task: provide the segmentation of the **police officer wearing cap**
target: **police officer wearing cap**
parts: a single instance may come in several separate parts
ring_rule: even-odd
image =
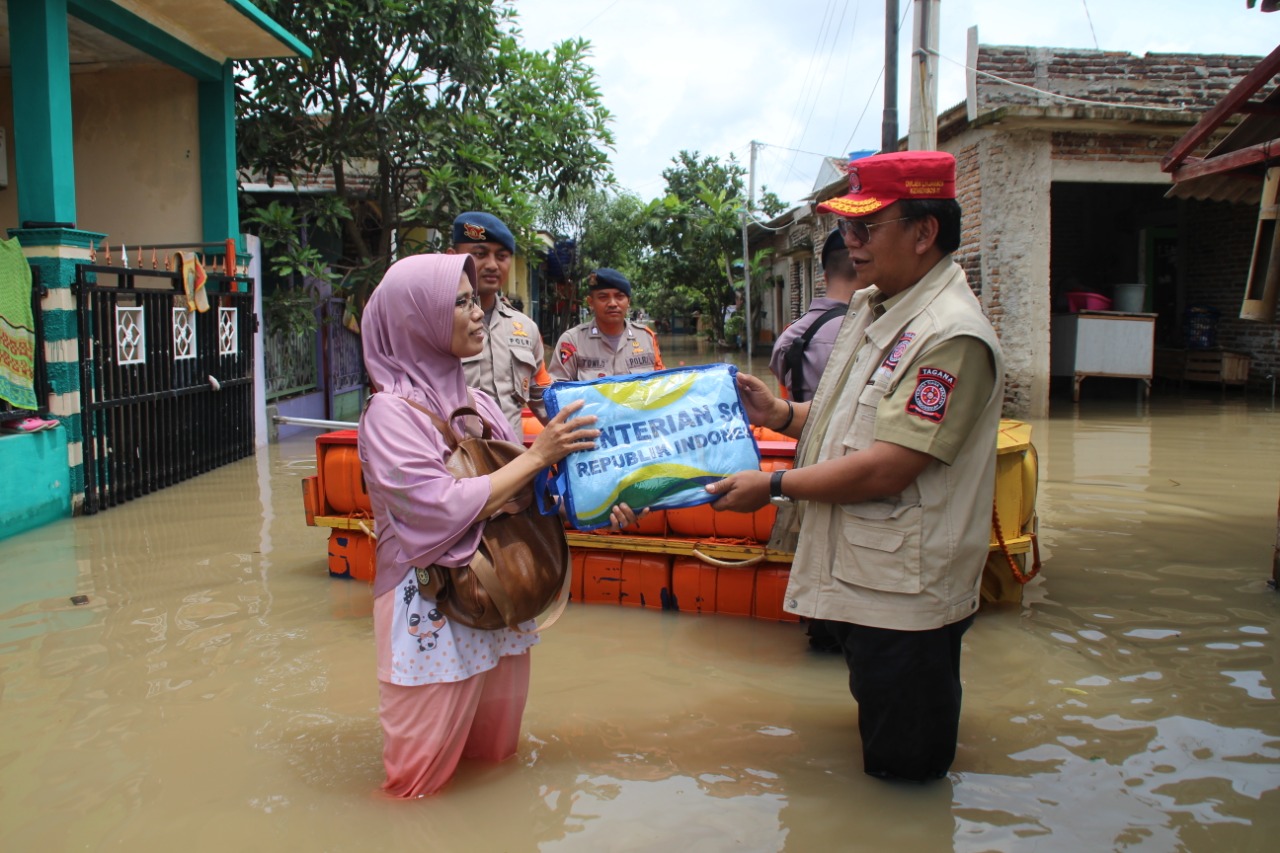
[[[609,268],[600,268],[591,274],[587,302],[593,318],[564,332],[557,343],[548,369],[552,379],[559,381],[590,380],[613,375],[636,374],[663,369],[658,341],[653,330],[629,320],[631,285],[627,278],[617,271]]]
[[[789,612],[829,622],[849,665],[849,688],[857,704],[865,772],[877,777],[924,781],[945,776],[955,756],[961,702],[960,643],[978,608],[981,576],[990,537],[997,436],[1003,398],[1003,359],[998,341],[952,252],[960,245],[960,209],[955,199],[955,160],[936,150],[881,154],[849,163],[850,193],[820,204],[818,210],[840,215],[840,229],[861,282],[872,285],[856,294],[813,401],[797,404],[776,398],[757,377],[738,376],[750,420],[799,437],[794,471],[742,472],[707,488],[719,496],[714,508],[753,512],[771,499],[780,506],[770,546],[795,552],[784,606]]]
[[[515,240],[510,230],[495,216],[481,212],[466,212],[456,218],[452,227],[452,247],[447,253],[471,253],[477,268],[477,295],[485,317],[486,335],[484,349],[479,355],[462,360],[467,384],[485,391],[496,399],[518,436],[523,433],[522,412],[526,405],[541,421],[546,419],[542,396],[550,381],[544,366],[544,345],[539,331],[533,320],[498,296],[508,280],[515,251]]]
[[[772,349],[769,367],[787,396],[795,402],[810,401],[830,356],[853,294],[859,287],[857,275],[839,230],[835,228],[824,243],[820,257],[826,283],[825,296],[814,298],[805,314],[785,329],[778,337]]]

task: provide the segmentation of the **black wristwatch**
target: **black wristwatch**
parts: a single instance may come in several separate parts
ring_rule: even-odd
[[[771,503],[778,505],[790,503],[792,499],[782,493],[782,480],[785,470],[777,470],[772,473],[770,483],[770,499]]]

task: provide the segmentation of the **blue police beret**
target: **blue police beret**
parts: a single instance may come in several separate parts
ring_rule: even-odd
[[[515,253],[515,241],[512,233],[503,222],[491,214],[471,211],[460,214],[454,221],[452,228],[452,244],[495,242],[513,254]]]
[[[838,228],[830,233],[823,246],[820,257],[822,266],[824,271],[828,268],[830,255],[836,251],[843,251],[847,249],[842,236]]]
[[[619,290],[630,298],[631,292],[631,285],[628,279],[619,272],[610,268],[599,268],[592,273],[588,290],[595,290],[611,288]]]

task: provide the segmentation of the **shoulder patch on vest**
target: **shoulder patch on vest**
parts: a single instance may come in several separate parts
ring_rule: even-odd
[[[558,357],[562,365],[567,363],[576,353],[576,347],[571,343],[565,342],[560,345],[558,353]]]
[[[916,386],[911,398],[905,407],[907,412],[936,424],[941,423],[944,419],[948,401],[956,381],[955,377],[943,370],[931,367],[921,367],[917,375]]]

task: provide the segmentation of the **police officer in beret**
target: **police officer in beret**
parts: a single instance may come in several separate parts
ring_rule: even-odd
[[[498,296],[508,281],[515,252],[515,241],[511,231],[497,216],[481,212],[466,212],[456,218],[452,227],[452,246],[447,253],[471,253],[477,269],[477,290],[487,331],[484,349],[479,355],[462,360],[467,384],[485,391],[496,399],[518,436],[522,433],[522,411],[527,406],[541,421],[547,419],[541,396],[551,381],[544,368],[544,345],[539,331],[533,320]]]
[[[647,327],[635,323],[629,318],[631,285],[628,279],[617,271],[609,268],[599,268],[590,275],[587,303],[592,313],[592,319],[566,331],[557,342],[548,370],[553,379],[570,381],[589,380],[615,375],[644,373],[664,369],[655,332]]]

